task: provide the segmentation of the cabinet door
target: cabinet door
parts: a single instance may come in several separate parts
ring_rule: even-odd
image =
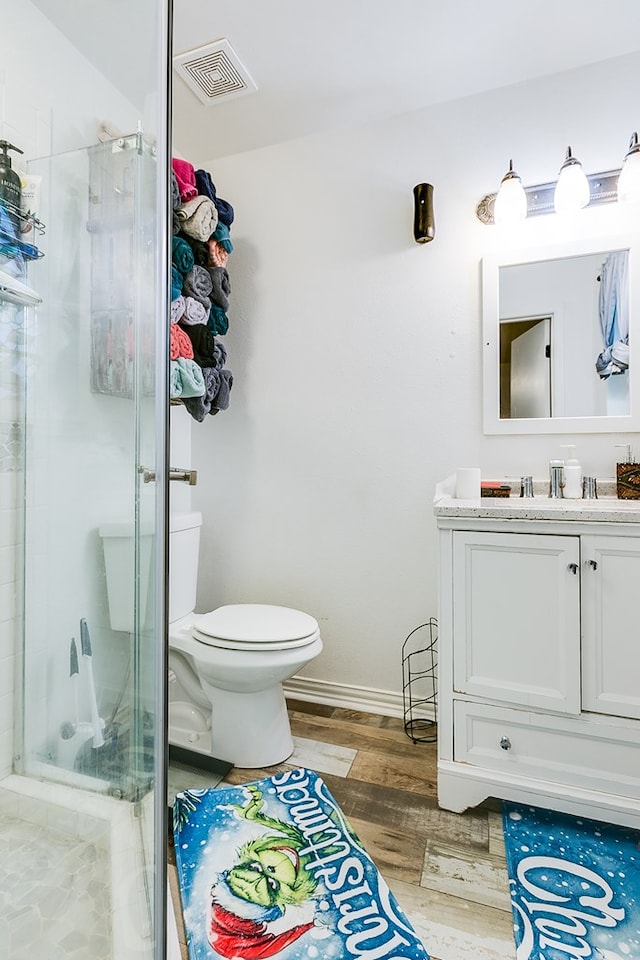
[[[580,711],[579,537],[551,535],[461,532],[454,532],[453,548],[454,599],[453,603],[454,685],[456,691],[511,704],[544,708],[569,713]]]
[[[582,538],[583,710],[623,717],[640,718],[640,539],[623,537],[597,536]]]

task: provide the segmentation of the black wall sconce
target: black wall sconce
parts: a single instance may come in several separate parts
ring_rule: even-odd
[[[415,241],[421,244],[429,242],[435,238],[435,223],[433,205],[433,185],[425,182],[414,186],[414,224],[413,229]]]

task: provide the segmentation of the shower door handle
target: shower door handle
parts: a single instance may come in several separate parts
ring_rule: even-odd
[[[177,468],[170,468],[168,475],[169,481],[181,481],[186,482],[192,486],[197,485],[197,470],[193,470]],[[139,471],[143,476],[143,482],[146,483],[154,482],[156,479],[156,472],[152,469],[140,465]]]

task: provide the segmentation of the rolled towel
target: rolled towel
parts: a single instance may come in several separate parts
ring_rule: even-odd
[[[195,262],[193,252],[190,246],[184,239],[179,236],[172,237],[172,263],[180,272],[184,277],[193,267]]]
[[[216,410],[226,410],[229,405],[231,391],[233,383],[233,374],[229,369],[224,369],[219,372],[219,388],[214,398],[210,412],[212,413]]]
[[[208,256],[207,263],[209,268],[218,267],[226,267],[228,262],[229,254],[216,239],[210,239],[207,244]]]
[[[172,168],[176,178],[182,203],[196,197],[198,193],[195,178],[195,171],[193,165],[187,161],[177,158],[172,158]]]
[[[210,173],[203,169],[199,169],[195,171],[195,182],[199,194],[206,196],[210,199],[215,202],[216,198],[216,189],[211,177]]]
[[[227,351],[222,341],[216,339],[214,349],[214,355],[215,361],[214,366],[219,370],[223,368],[227,359]]]
[[[183,235],[183,239],[188,243],[191,248],[194,255],[194,261],[196,265],[207,267],[209,266],[209,250],[208,243],[195,239],[186,235]]]
[[[174,301],[182,294],[183,279],[182,275],[176,268],[172,266],[171,271],[171,300]],[[206,276],[209,276],[208,272]]]
[[[204,305],[193,297],[187,296],[184,300],[185,305],[183,313],[180,319],[184,325],[206,324],[208,319],[208,314]]]
[[[219,197],[215,197],[214,203],[218,212],[218,218],[219,222],[229,227],[230,227],[234,220],[234,208],[229,202]]]
[[[179,358],[170,362],[170,395],[171,399],[203,397],[205,393],[205,383],[202,368],[193,360],[185,358]]]
[[[172,168],[170,176],[171,184],[171,206],[172,210],[176,210],[181,204],[182,200],[178,183],[175,173]]]
[[[184,278],[183,283],[183,291],[185,296],[189,296],[194,298],[210,308],[211,302],[209,298],[212,290],[212,281],[209,272],[203,267],[196,265],[191,270]]]
[[[171,225],[172,235],[174,236],[179,234],[181,229],[181,223],[177,216],[176,209],[172,213],[172,221]]]
[[[215,206],[209,198],[202,196],[197,196],[185,203],[175,212],[181,223],[181,230],[187,235],[199,240],[206,241],[211,237],[217,227],[218,221],[218,214]]]
[[[217,358],[215,352],[215,347],[216,343],[214,335],[204,324],[200,324],[193,326],[181,326],[181,329],[189,339],[192,347],[193,354],[193,358],[202,368],[214,367],[218,367]]]
[[[228,253],[232,253],[234,248],[230,238],[230,234],[228,226],[222,222],[218,222],[214,229],[210,235],[211,239],[216,240]]]
[[[225,312],[217,304],[213,303],[209,315],[207,325],[213,334],[221,335],[221,336],[226,334],[229,326],[229,322]]]
[[[179,324],[170,324],[170,360],[176,360],[179,358],[194,359],[194,353],[191,341]]]
[[[214,399],[219,391],[220,381],[220,374],[215,368],[203,368],[202,371],[205,387],[205,392],[201,397],[190,399],[185,399],[184,404],[191,416],[199,422],[201,422],[205,419],[206,415],[212,412],[212,403]]]
[[[211,267],[209,271],[212,281],[211,300],[226,312],[229,307],[229,302],[228,297],[231,291],[230,280],[228,272],[224,267]]]
[[[185,308],[186,302],[184,297],[181,295],[172,301],[171,300],[170,311],[171,323],[177,323],[185,313]]]

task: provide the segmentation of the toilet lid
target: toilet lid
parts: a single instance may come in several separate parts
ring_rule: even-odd
[[[249,649],[278,649],[302,646],[312,641],[318,634],[319,630],[317,622],[313,617],[300,611],[280,606],[260,604],[228,604],[198,618],[193,629],[193,635],[202,642]]]

